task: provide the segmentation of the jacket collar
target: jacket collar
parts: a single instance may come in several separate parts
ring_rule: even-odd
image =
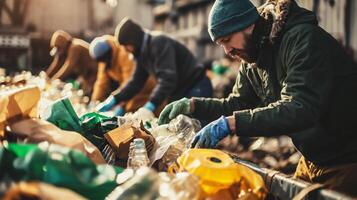
[[[268,40],[270,44],[274,44],[279,38],[283,32],[283,31],[285,27],[290,10],[293,0],[267,0],[265,4],[258,8],[258,10],[261,16],[262,17],[266,20],[270,30],[264,35],[262,39],[268,39]]]
[[[266,3],[259,7],[258,11],[260,15],[265,21],[263,30],[260,34],[260,39],[258,39],[258,43],[260,50],[260,54],[258,58],[257,62],[247,66],[252,67],[265,68],[263,69],[269,68],[272,64],[273,60],[274,46],[276,45],[282,34],[287,20],[287,17],[290,11],[292,0],[267,0]]]

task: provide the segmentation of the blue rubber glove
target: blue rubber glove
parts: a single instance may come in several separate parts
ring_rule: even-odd
[[[116,116],[124,116],[125,112],[125,109],[121,106],[117,106],[114,110],[115,117]]]
[[[149,102],[146,103],[143,107],[151,111],[152,112],[154,112],[156,108],[155,104],[153,104],[153,103],[149,101]]]
[[[218,142],[224,138],[229,135],[230,131],[228,120],[223,116],[218,119],[212,122],[207,125],[197,133],[191,144],[191,148],[215,148],[218,143]]]
[[[97,111],[100,112],[105,112],[111,110],[114,105],[116,105],[117,102],[116,101],[114,97],[115,96],[110,95],[112,96],[110,96],[103,102],[99,104],[96,108]]]

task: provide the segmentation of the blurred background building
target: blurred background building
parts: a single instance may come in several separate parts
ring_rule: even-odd
[[[109,1],[100,0],[0,0],[0,68],[5,68],[8,73],[21,70],[28,69],[37,72],[49,65],[51,59],[49,53],[49,44],[52,33],[59,29],[65,30],[74,36],[90,42],[94,37],[105,34],[113,34],[116,24],[125,16],[129,16],[140,22],[145,28],[151,28],[153,20],[151,7],[148,1],[140,0],[107,0]]]
[[[188,46],[201,61],[217,59],[224,56],[222,49],[210,41],[207,31],[207,24],[208,14],[214,0],[60,0],[0,0],[0,68],[5,68],[7,72],[29,69],[36,72],[44,68],[50,63],[49,48],[49,42],[51,35],[55,30],[62,29],[89,42],[96,36],[104,34],[113,34],[116,24],[125,16],[129,16],[142,24],[145,28],[159,30],[166,32],[171,36],[176,38]],[[355,52],[357,48],[357,25],[356,21],[357,13],[357,2],[350,0],[296,0],[300,5],[316,12],[321,26],[339,40],[344,47],[356,58]],[[252,0],[257,6],[261,5],[265,0]]]
[[[218,46],[212,43],[207,32],[207,24],[209,11],[215,0],[167,0],[165,4],[154,7],[154,27],[155,29],[164,31],[184,42],[198,57],[205,60],[210,59],[217,59],[222,57],[224,53]],[[355,19],[357,18],[357,2],[350,0],[296,0],[300,5],[308,9],[316,12],[320,26],[330,33],[341,42],[352,55],[353,55],[353,51],[357,50],[357,24]],[[257,6],[262,5],[266,0],[251,0]]]

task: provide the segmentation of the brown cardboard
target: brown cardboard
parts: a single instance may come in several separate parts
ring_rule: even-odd
[[[37,105],[40,99],[40,89],[36,86],[29,86],[27,87],[19,88],[7,91],[0,92],[0,137],[4,135],[4,129],[7,124],[26,118],[33,117],[37,117]]]
[[[104,136],[110,145],[116,150],[117,154],[117,156],[121,159],[127,159],[128,157],[130,143],[136,138],[143,138],[145,142],[146,148],[148,153],[150,153],[154,146],[155,141],[154,137],[148,134],[140,129],[134,127],[129,124],[124,124],[124,125],[117,128],[105,134]]]

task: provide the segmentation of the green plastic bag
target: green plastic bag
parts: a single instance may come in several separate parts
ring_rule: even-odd
[[[93,113],[88,113],[84,115],[80,118],[81,125],[83,130],[84,130],[84,136],[100,149],[106,144],[106,140],[104,138],[104,134],[118,127],[118,122],[117,117],[109,117],[92,112]]]
[[[107,143],[104,137],[105,133],[118,127],[118,121],[117,117],[108,117],[94,112],[88,113],[79,118],[74,109],[69,99],[68,98],[64,98],[57,101],[49,107],[48,113],[48,117],[43,117],[48,121],[52,123],[63,130],[74,131],[79,133],[97,147],[101,152]]]
[[[96,165],[81,152],[67,148],[47,143],[42,143],[38,145],[30,144],[15,144],[9,143],[0,148],[0,181],[9,181],[7,180],[19,181],[23,180],[28,181],[35,180],[44,182],[58,186],[70,189],[87,198],[92,199],[104,199],[117,185],[116,180],[116,175],[122,172],[122,168],[106,165]]]
[[[85,132],[91,132],[95,135],[103,137],[104,134],[118,127],[117,117],[109,117],[93,112],[85,114],[80,118],[80,121]]]
[[[51,105],[46,111],[46,116],[42,117],[46,120],[52,123],[58,127],[64,130],[73,131],[80,133],[84,133],[84,132],[81,126],[81,123],[69,99],[68,98],[64,98],[58,100]]]

